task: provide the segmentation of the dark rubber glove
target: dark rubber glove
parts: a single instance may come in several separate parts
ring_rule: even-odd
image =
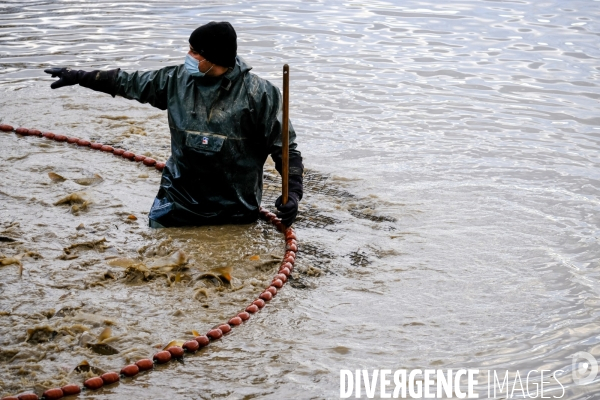
[[[50,74],[53,78],[57,77],[61,78],[59,80],[52,83],[51,86],[52,89],[56,89],[65,86],[69,86],[77,84],[80,82],[80,77],[78,73],[83,71],[72,70],[69,68],[49,68],[44,70],[44,72]]]
[[[115,81],[119,71],[119,69],[104,71],[99,71],[97,70],[88,72],[80,70],[73,70],[69,68],[48,68],[43,71],[51,75],[53,77],[59,77],[59,80],[52,83],[50,88],[55,89],[66,86],[78,84],[96,91],[111,94],[114,98],[115,94]]]
[[[277,216],[281,219],[283,224],[288,227],[292,225],[298,213],[298,205],[303,196],[303,169],[302,158],[298,157],[289,159],[288,195],[288,201],[284,206],[282,203],[282,195],[276,200],[275,205],[278,210]],[[282,170],[281,162],[276,162],[276,168],[281,175]]]
[[[282,203],[282,196],[279,196],[275,203],[275,205],[278,210],[277,216],[281,219],[283,224],[287,227],[291,226],[295,220],[298,213],[298,205],[299,201],[298,194],[289,191],[288,196],[288,201],[284,206]]]

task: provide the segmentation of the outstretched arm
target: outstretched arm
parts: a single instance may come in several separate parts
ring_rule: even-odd
[[[61,87],[79,84],[81,86],[112,95],[113,97],[117,95],[130,99],[134,99],[142,103],[148,103],[164,111],[167,107],[167,88],[175,67],[167,67],[160,70],[154,71],[127,73],[119,69],[104,71],[91,71],[73,70],[69,68],[50,68],[43,71],[55,77],[59,77],[59,79],[51,84],[51,89],[56,89]]]
[[[118,69],[106,71],[99,71],[97,70],[88,72],[80,70],[73,70],[69,68],[49,68],[44,70],[44,72],[50,74],[54,78],[59,76],[59,79],[51,84],[52,89],[79,84],[81,86],[89,88],[98,91],[110,94],[114,97],[115,85],[116,78],[120,70]]]

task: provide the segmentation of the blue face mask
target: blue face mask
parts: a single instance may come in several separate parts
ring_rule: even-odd
[[[186,69],[192,76],[197,77],[204,77],[206,73],[210,71],[214,65],[209,68],[206,72],[201,72],[199,69],[199,62],[189,54],[187,54],[185,60],[185,67]],[[203,59],[200,63],[204,61],[207,61]]]

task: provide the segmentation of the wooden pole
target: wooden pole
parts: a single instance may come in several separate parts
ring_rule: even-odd
[[[289,118],[289,67],[287,63],[283,67],[283,110],[282,133],[282,203],[285,204],[288,202],[289,168],[289,128],[288,124]]]

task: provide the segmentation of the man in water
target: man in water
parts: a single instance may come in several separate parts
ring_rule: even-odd
[[[151,227],[191,226],[213,224],[242,224],[257,220],[262,195],[263,165],[270,154],[278,172],[282,174],[282,101],[280,92],[274,85],[250,72],[251,67],[237,54],[237,34],[229,22],[210,22],[194,30],[189,39],[189,51],[183,65],[166,67],[155,71],[127,73],[119,69],[104,71],[80,71],[67,68],[49,68],[44,71],[60,79],[50,84],[53,89],[76,84],[90,89],[147,103],[162,110],[168,110],[168,118],[171,135],[171,155],[163,171],[160,187],[149,214]],[[284,206],[280,195],[275,204],[284,225],[290,226],[295,219],[303,192],[302,174],[303,170],[302,158],[295,142],[295,132],[289,124],[289,200]]]

